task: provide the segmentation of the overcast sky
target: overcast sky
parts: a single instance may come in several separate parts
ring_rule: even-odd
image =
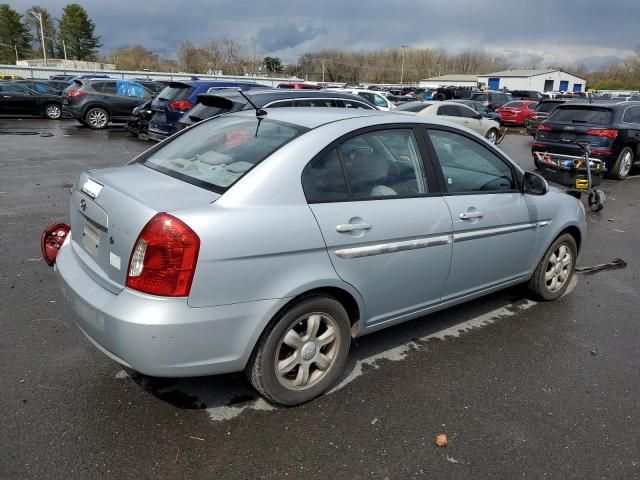
[[[640,17],[640,0],[534,0],[372,0],[352,2],[341,0],[225,0],[79,0],[87,10],[102,38],[104,54],[124,45],[140,44],[155,52],[173,55],[183,39],[198,43],[228,37],[256,44],[265,55],[279,56],[285,63],[297,61],[299,54],[325,48],[360,50],[399,47],[404,44],[413,47],[433,47],[452,52],[470,49],[502,54],[516,66],[532,53],[544,56],[543,66],[553,63],[584,63],[590,68],[597,68],[623,58],[639,47],[638,24]],[[40,0],[55,18],[60,16],[65,0]],[[28,0],[9,0],[11,7],[22,12],[34,3]]]

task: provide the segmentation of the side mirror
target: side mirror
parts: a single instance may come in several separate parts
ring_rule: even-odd
[[[476,119],[481,120],[483,118],[482,114],[477,113],[479,114],[476,115]]]
[[[548,191],[549,187],[547,181],[541,176],[535,173],[526,171],[524,175],[522,186],[522,193],[527,194],[539,196],[545,195]]]

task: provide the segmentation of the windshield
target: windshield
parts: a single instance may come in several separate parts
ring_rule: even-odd
[[[607,125],[610,123],[612,115],[612,111],[606,108],[592,107],[582,107],[576,106],[574,107],[559,107],[549,116],[549,121],[554,122],[583,123]]]
[[[197,127],[187,131],[141,161],[146,166],[190,183],[219,192],[225,191],[262,160],[307,130],[303,127],[282,122],[265,119],[260,120],[256,117],[227,115],[204,123]]]
[[[538,112],[545,113],[550,113],[563,103],[564,102],[543,102],[539,103],[536,109]]]

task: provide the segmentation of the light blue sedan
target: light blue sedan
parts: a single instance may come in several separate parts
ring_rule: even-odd
[[[520,283],[527,283],[533,296],[550,301],[566,292],[586,230],[582,202],[548,185],[539,175],[524,172],[493,145],[470,130],[433,118],[360,110],[282,108],[223,115],[198,124],[151,148],[125,166],[82,173],[71,194],[71,231],[57,253],[56,270],[83,333],[97,348],[120,364],[148,375],[166,377],[210,375],[244,370],[257,390],[275,404],[296,405],[320,395],[336,381],[347,359],[351,339]]]

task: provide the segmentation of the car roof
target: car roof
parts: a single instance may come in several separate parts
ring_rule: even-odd
[[[315,107],[295,108],[297,107],[279,108],[269,109],[267,115],[263,118],[299,125],[311,129],[330,123],[351,119],[367,117],[378,117],[392,120],[395,119],[399,122],[407,122],[406,115],[400,114],[393,114],[376,110]],[[232,113],[227,115],[232,115],[255,116],[254,110],[243,110],[243,111]]]
[[[245,95],[253,99],[257,97],[267,97],[268,101],[272,100],[292,98],[338,98],[355,100],[370,105],[365,99],[349,93],[344,92],[321,90],[307,90],[285,89],[269,89],[265,90],[255,89],[243,91]],[[198,94],[199,98],[205,96],[212,96],[234,98],[242,98],[242,96],[236,89],[230,88]]]

